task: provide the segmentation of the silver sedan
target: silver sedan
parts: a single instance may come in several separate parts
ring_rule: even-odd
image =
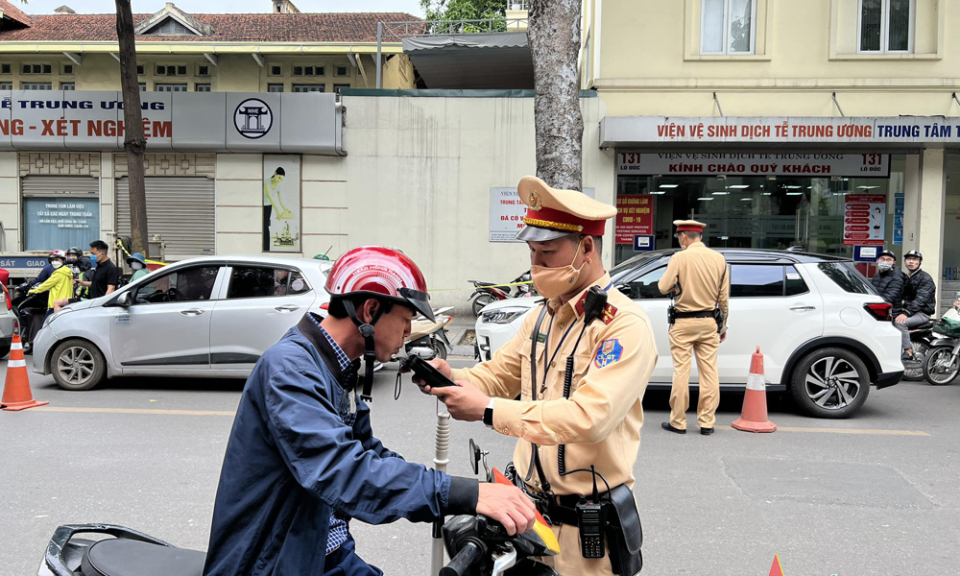
[[[33,363],[35,373],[52,374],[58,385],[67,390],[89,390],[108,377],[129,376],[221,377],[246,378],[263,352],[277,341],[309,311],[320,312],[320,306],[329,300],[324,285],[331,262],[266,256],[208,257],[182,261],[154,272],[102,298],[73,304],[48,318],[34,342]]]

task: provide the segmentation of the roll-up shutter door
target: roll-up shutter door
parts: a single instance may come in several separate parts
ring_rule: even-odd
[[[82,195],[88,197],[99,197],[99,179],[89,176],[29,175],[22,178],[22,190],[25,197],[39,196],[56,197],[66,194],[71,195]]]
[[[23,249],[29,251],[46,251],[77,246],[86,249],[89,243],[100,236],[99,178],[89,176],[64,175],[26,175],[21,180],[23,199]]]
[[[196,256],[213,254],[215,250],[215,184],[213,180],[205,177],[146,177],[145,182],[148,225],[148,236],[160,235],[166,246],[165,252],[167,260],[177,260]],[[117,190],[117,232],[122,236],[130,236],[130,210],[127,176],[119,180]]]

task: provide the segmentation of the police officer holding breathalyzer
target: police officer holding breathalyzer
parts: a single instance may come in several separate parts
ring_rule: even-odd
[[[442,398],[454,419],[483,422],[498,433],[518,437],[512,472],[515,482],[527,491],[550,521],[560,543],[560,556],[542,559],[564,576],[620,574],[634,576],[642,566],[640,520],[632,490],[643,415],[641,401],[658,356],[648,317],[640,307],[615,289],[601,261],[601,246],[606,220],[616,215],[616,209],[575,191],[553,189],[537,177],[524,177],[517,189],[528,210],[518,237],[530,247],[533,285],[546,301],[528,315],[517,336],[498,350],[491,360],[466,370],[453,370],[442,360],[432,363],[459,386],[423,390]]]

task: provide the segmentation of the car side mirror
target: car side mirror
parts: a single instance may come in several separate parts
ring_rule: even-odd
[[[630,283],[621,283],[623,284],[616,284],[615,288],[622,293],[630,297],[632,292]]]
[[[132,302],[131,292],[127,291],[122,294],[118,297],[116,301],[116,305],[126,308],[130,306]]]

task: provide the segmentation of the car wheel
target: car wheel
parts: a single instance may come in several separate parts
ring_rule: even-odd
[[[11,347],[10,345],[3,345],[5,346],[0,346],[0,359],[4,358],[9,354]]]
[[[957,377],[959,371],[960,373],[960,361],[954,357],[952,345],[932,348],[928,353],[924,361],[922,370],[924,378],[932,385],[944,385],[951,384]]]
[[[914,357],[914,361],[904,361],[904,374],[901,379],[908,381],[920,381],[924,379],[924,360],[930,349],[928,345],[924,342],[913,341],[911,344]]]
[[[96,346],[85,340],[74,339],[62,342],[55,349],[51,357],[51,368],[54,379],[61,388],[72,391],[80,391],[92,389],[103,380],[106,372],[104,357]]]
[[[826,348],[812,352],[802,358],[795,368],[792,378],[791,393],[794,400],[803,411],[813,416],[824,418],[844,418],[852,415],[863,405],[869,393],[870,385],[870,375],[863,361],[854,353],[842,348]]]
[[[473,312],[475,317],[479,317],[481,310],[486,306],[490,304],[495,301],[494,297],[489,294],[480,294],[473,302]]]

